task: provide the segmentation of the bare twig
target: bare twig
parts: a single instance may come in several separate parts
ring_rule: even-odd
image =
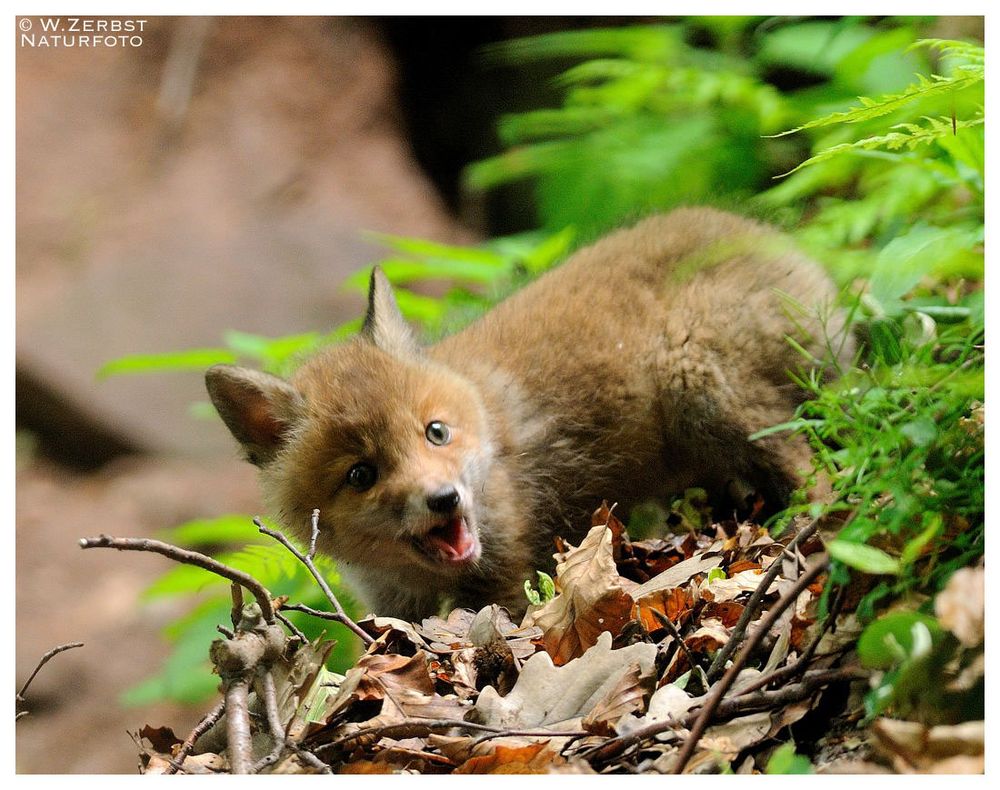
[[[174,774],[181,768],[184,761],[193,749],[198,738],[214,726],[225,712],[225,700],[223,699],[197,724],[182,744],[174,760],[172,760],[165,774]]]
[[[673,768],[673,773],[680,774],[690,758],[723,697],[736,679],[740,671],[757,646],[785,610],[795,602],[800,594],[821,574],[827,570],[828,559],[825,553],[817,564],[797,579],[795,583],[779,601],[769,609],[752,635],[743,646],[724,676],[713,688],[677,758]]]
[[[688,661],[690,668],[693,670],[697,665],[693,656],[676,627],[666,614],[654,608],[649,609],[658,621],[660,622],[678,644],[680,650],[682,650]]]
[[[310,560],[315,556],[319,531],[319,522],[320,510],[317,508],[312,511],[311,520],[311,533],[308,557]]]
[[[243,589],[240,584],[233,582],[231,585],[231,595],[232,605],[230,614],[233,627],[236,628],[241,622],[244,603]]]
[[[300,561],[305,565],[335,610],[332,617],[328,618],[341,623],[358,636],[366,646],[372,644],[374,639],[362,629],[348,616],[326,581],[313,562],[313,554],[318,533],[318,511],[313,511],[313,529],[310,553],[305,555],[294,546],[282,532],[268,528],[258,518],[254,518],[253,522],[261,533],[268,535],[278,541]]]
[[[250,575],[221,563],[206,555],[152,539],[144,538],[117,538],[103,534],[95,538],[84,538],[79,541],[81,548],[86,549],[98,547],[120,550],[145,551],[157,553],[179,562],[196,566],[237,583],[251,591],[259,604],[265,620],[269,624],[274,622],[274,614],[270,594],[262,584]]]
[[[248,695],[249,681],[244,678],[232,678],[226,685],[224,700],[226,716],[226,731],[227,737],[226,750],[232,774],[249,774],[253,771],[252,755],[251,730],[248,703]]]
[[[706,674],[709,681],[713,681],[725,666],[726,662],[741,642],[749,625],[759,612],[769,588],[781,571],[781,559],[776,557],[752,594],[733,630],[731,637],[722,647],[716,655]],[[784,547],[783,552],[793,551],[815,533],[819,525],[819,519],[815,519],[805,527]]]
[[[264,768],[276,762],[287,747],[285,730],[280,720],[280,715],[277,704],[277,698],[273,674],[269,671],[265,671],[259,676],[258,693],[264,704],[267,721],[271,736],[274,742],[274,746],[269,754],[260,759],[254,766],[252,772],[257,774]]]
[[[307,765],[313,768],[318,772],[324,774],[332,774],[330,766],[325,763],[309,750],[289,740],[287,743],[288,747]]]
[[[329,751],[370,736],[396,738],[425,737],[429,734],[443,730],[458,729],[488,733],[495,736],[550,737],[568,737],[573,738],[584,737],[591,734],[583,731],[515,730],[500,728],[459,720],[412,719],[408,721],[361,729],[353,733],[323,744],[314,749],[317,753]]]
[[[16,702],[23,702],[26,691],[38,673],[44,665],[56,655],[74,648],[82,647],[85,644],[81,642],[73,642],[56,646],[47,652],[41,657],[28,678],[16,694]],[[20,718],[28,712],[17,714],[16,718]]]
[[[275,614],[276,618],[298,638],[301,644],[305,645],[309,643],[309,641],[305,634],[300,629],[296,627],[294,623],[280,611],[276,611]]]
[[[860,667],[854,666],[806,673],[801,681],[771,691],[751,690],[720,702],[714,716],[717,719],[728,719],[752,710],[772,708],[797,702],[808,697],[820,687],[845,680],[855,680],[868,677],[869,673]]]
[[[832,625],[840,611],[843,600],[843,589],[841,586],[838,591],[833,604],[821,628],[799,658],[792,664],[761,676],[741,689],[741,696],[773,684],[786,681],[803,673],[808,667],[823,637]]]
[[[808,697],[820,687],[845,680],[853,680],[867,677],[868,673],[859,667],[848,667],[807,673],[802,681],[773,691],[753,691],[745,692],[720,702],[713,718],[717,720],[726,720],[752,710],[767,709],[800,701]],[[605,741],[590,752],[589,759],[605,761],[618,757],[633,746],[668,731],[689,728],[695,723],[703,710],[702,705],[680,718],[671,718],[655,722],[637,729],[626,735]]]

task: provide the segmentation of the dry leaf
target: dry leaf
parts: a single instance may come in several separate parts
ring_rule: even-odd
[[[556,569],[561,592],[533,615],[533,624],[542,629],[545,649],[556,664],[560,665],[580,656],[597,642],[599,636],[606,631],[615,636],[630,619],[634,600],[624,589],[612,555],[613,531],[602,524],[591,529],[579,547],[568,551]]]
[[[650,695],[655,684],[655,678],[652,673],[642,673],[639,663],[635,663],[629,667],[616,686],[609,691],[607,695],[596,704],[583,720],[582,725],[585,730],[596,734],[613,735],[617,732],[616,727],[618,721],[630,714],[640,712],[645,709],[646,698]]]
[[[687,587],[679,587],[669,590],[660,590],[644,597],[636,604],[634,616],[640,621],[647,632],[652,632],[665,627],[654,614],[653,609],[663,613],[675,626],[681,626],[689,619],[695,602],[692,592]]]
[[[733,759],[744,749],[756,744],[767,737],[771,727],[771,714],[767,712],[761,712],[736,718],[724,723],[707,728],[698,745],[697,749],[721,754],[728,759]]]
[[[643,584],[633,592],[635,599],[639,600],[646,596],[662,590],[669,590],[683,585],[696,575],[700,573],[706,573],[712,569],[720,566],[722,562],[722,557],[715,553],[722,547],[722,541],[717,541],[708,550],[676,564]]]
[[[760,569],[752,569],[740,572],[728,578],[714,579],[701,587],[702,596],[711,601],[718,602],[730,601],[745,593],[754,591],[759,587],[764,575]],[[774,581],[768,589],[768,593],[775,592],[775,586],[778,580]]]
[[[616,650],[611,650],[612,636],[605,631],[583,656],[557,667],[547,653],[537,653],[526,662],[514,687],[504,698],[491,687],[484,688],[474,708],[476,720],[490,726],[507,729],[561,729],[578,726],[578,720],[585,716],[618,685],[634,664],[638,664],[641,673],[652,673],[657,647],[647,643],[638,643]]]
[[[535,774],[548,773],[550,767],[564,764],[565,760],[548,747],[548,740],[525,746],[512,748],[498,745],[490,754],[472,757],[455,769],[454,774]]]
[[[668,720],[681,721],[690,710],[704,702],[705,697],[691,697],[675,684],[667,684],[657,689],[651,697],[646,713],[641,717],[628,717],[619,721],[618,730],[620,734],[625,735],[647,725]],[[657,736],[659,741],[667,741],[676,738],[675,733],[667,731]],[[688,732],[678,723],[678,732],[683,733]]]
[[[953,574],[944,589],[937,596],[934,603],[935,613],[942,626],[951,631],[965,647],[975,647],[984,641],[985,591],[985,573],[983,568],[962,568]]]

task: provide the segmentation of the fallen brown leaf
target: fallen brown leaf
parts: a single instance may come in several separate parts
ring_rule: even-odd
[[[455,769],[454,774],[547,774],[552,767],[564,764],[565,760],[548,747],[548,740],[526,746],[512,748],[499,745],[488,755],[472,757]]]
[[[623,580],[618,574],[612,554],[613,530],[602,524],[592,528],[578,548],[568,550],[556,568],[561,592],[530,617],[531,623],[542,630],[544,647],[556,665],[560,665],[580,656],[595,643],[604,631],[616,635],[631,618],[633,599],[623,588]]]

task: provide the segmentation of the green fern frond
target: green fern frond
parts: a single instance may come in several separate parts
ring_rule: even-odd
[[[851,152],[881,150],[896,151],[903,149],[913,150],[920,146],[929,144],[951,135],[955,135],[960,130],[984,124],[985,118],[981,115],[973,119],[957,120],[946,117],[937,118],[925,117],[926,125],[911,123],[900,123],[889,128],[896,130],[883,135],[876,135],[852,142],[831,146],[799,164],[799,166],[775,178],[781,178],[792,174],[808,166],[831,159],[843,153]]]
[[[964,69],[949,77],[934,74],[929,77],[917,74],[917,82],[910,85],[901,93],[882,96],[877,99],[866,97],[858,97],[861,106],[830,114],[772,136],[780,137],[792,134],[803,130],[843,123],[859,123],[887,115],[915,101],[938,95],[957,92],[973,86],[985,80],[982,69]]]
[[[985,48],[968,42],[946,39],[927,38],[918,40],[911,45],[908,50],[923,48],[938,50],[943,56],[964,59],[969,66],[985,67]]]

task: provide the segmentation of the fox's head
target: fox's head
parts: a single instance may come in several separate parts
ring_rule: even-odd
[[[372,273],[368,310],[360,335],[346,344],[322,351],[301,367],[290,380],[226,364],[213,367],[206,374],[207,389],[221,417],[244,449],[247,459],[259,467],[265,498],[279,520],[300,535],[309,535],[311,511],[320,509],[320,549],[348,563],[381,568],[422,568],[437,574],[458,572],[477,562],[481,553],[477,512],[494,451],[480,394],[469,381],[430,359],[419,346],[400,313],[386,277],[376,268]]]

